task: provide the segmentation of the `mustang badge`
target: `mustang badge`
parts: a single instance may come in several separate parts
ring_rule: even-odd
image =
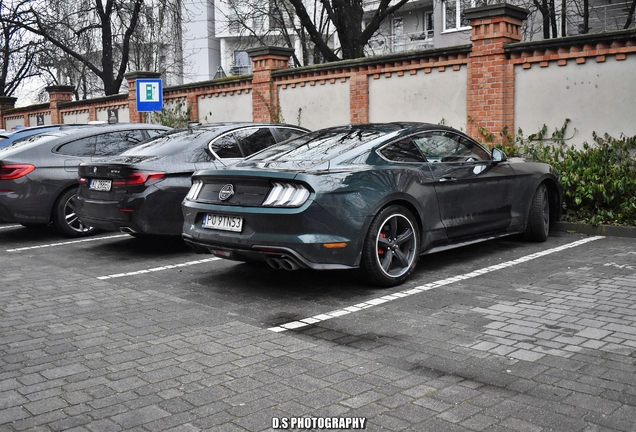
[[[219,198],[222,202],[228,199],[233,196],[235,192],[232,184],[228,184],[224,186],[220,190],[219,194]]]

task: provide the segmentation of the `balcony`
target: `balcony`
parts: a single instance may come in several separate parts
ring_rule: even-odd
[[[366,55],[380,55],[429,49],[434,48],[434,43],[433,30],[424,32],[405,33],[400,35],[377,35],[373,37],[365,48]]]

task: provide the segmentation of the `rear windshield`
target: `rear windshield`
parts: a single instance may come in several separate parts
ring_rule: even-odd
[[[176,154],[185,150],[204,135],[208,135],[216,129],[214,128],[206,128],[201,130],[191,129],[182,130],[165,134],[155,138],[145,143],[128,150],[121,155],[123,156],[164,156]]]
[[[268,148],[248,158],[249,161],[279,162],[308,162],[310,161],[318,163],[329,160],[339,155],[349,151],[383,135],[382,132],[370,130],[342,130],[319,131],[307,134],[295,139]]]
[[[11,150],[28,145],[35,143],[41,143],[53,140],[60,137],[56,135],[41,134],[37,134],[39,135],[34,135],[23,138],[16,140],[10,145],[5,146],[0,148],[0,151],[6,151]]]

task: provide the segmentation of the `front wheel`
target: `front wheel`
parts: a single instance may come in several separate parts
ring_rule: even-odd
[[[76,213],[76,205],[75,200],[77,192],[75,187],[64,192],[56,201],[53,211],[53,226],[62,234],[69,237],[81,237],[90,235],[95,232],[95,228],[83,224],[79,219]]]
[[[530,207],[525,235],[526,239],[537,242],[543,242],[547,240],[549,232],[550,220],[549,195],[546,186],[543,184],[538,187],[533,196]]]
[[[364,243],[361,267],[369,281],[377,286],[388,287],[400,284],[412,273],[419,259],[419,229],[411,212],[402,206],[394,205],[381,210],[371,224]]]

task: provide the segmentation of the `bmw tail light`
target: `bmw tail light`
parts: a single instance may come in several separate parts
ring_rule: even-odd
[[[192,201],[195,200],[198,196],[203,186],[203,182],[200,180],[193,180],[192,186],[191,187],[188,193],[185,198]]]
[[[162,172],[133,172],[126,178],[122,180],[114,180],[112,183],[113,186],[134,186],[145,185],[147,186],[162,180],[165,177],[166,173]]]
[[[290,183],[282,183],[274,182],[267,197],[263,203],[262,206],[281,207],[298,207],[306,202],[310,195],[309,190],[302,185]]]
[[[6,165],[0,165],[0,180],[12,180],[20,178],[26,175],[35,170],[35,166],[28,164],[8,164]]]

